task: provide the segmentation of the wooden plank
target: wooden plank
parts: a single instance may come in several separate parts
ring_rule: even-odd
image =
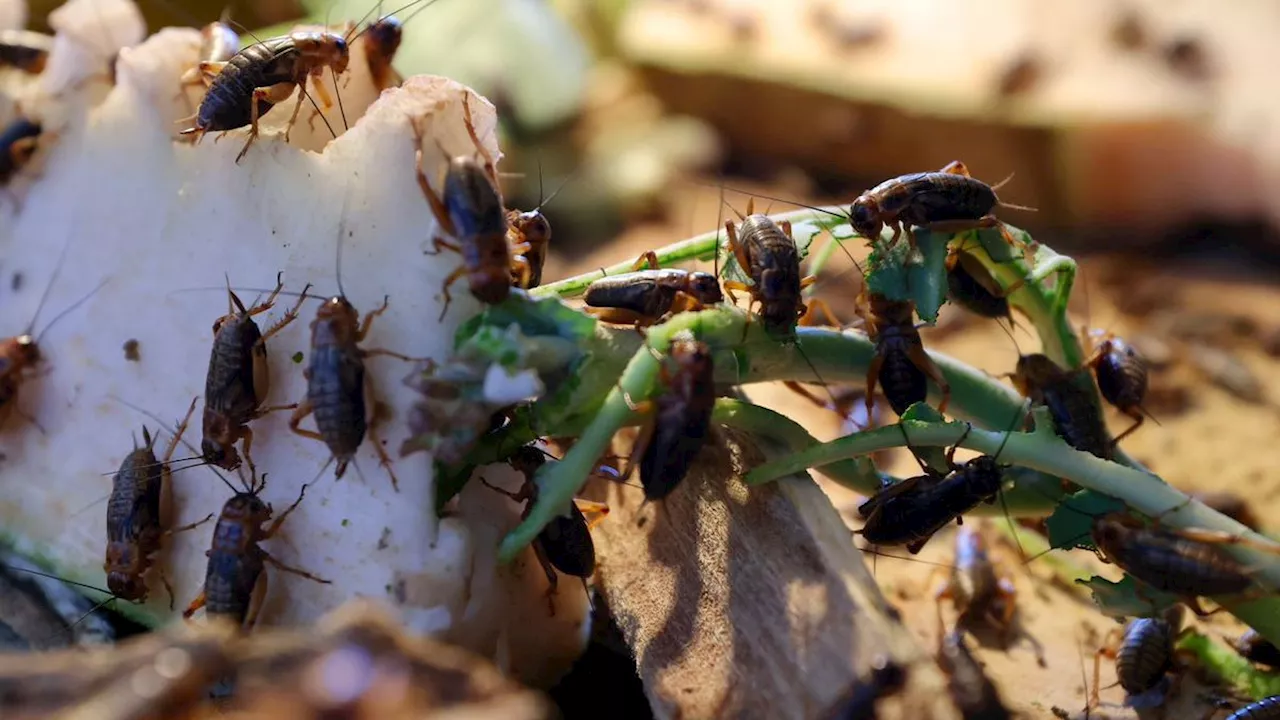
[[[872,662],[885,654],[908,670],[905,692],[883,703],[884,717],[941,718],[955,717],[944,690],[944,680],[930,656],[918,646],[887,605],[844,524],[822,490],[808,477],[795,477],[749,491],[738,476],[764,457],[752,444],[722,431],[723,444],[707,447],[687,481],[662,503],[645,503],[638,487],[614,485],[605,489],[613,512],[595,531],[601,589],[632,650],[657,718],[759,717],[784,718],[821,718],[858,677],[866,677]]]

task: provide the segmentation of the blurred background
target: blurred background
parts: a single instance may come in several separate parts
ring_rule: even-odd
[[[811,204],[845,204],[883,179],[963,160],[976,178],[1001,186],[1001,198],[1036,211],[1003,210],[1001,217],[1054,248],[1082,258],[1086,293],[1077,293],[1080,321],[1125,334],[1152,363],[1151,422],[1125,443],[1128,450],[1173,484],[1189,490],[1233,489],[1250,496],[1260,517],[1280,507],[1280,484],[1267,450],[1280,430],[1275,356],[1280,356],[1280,274],[1280,97],[1272,74],[1280,67],[1280,3],[1265,0],[847,0],[439,0],[411,18],[395,64],[402,74],[439,73],[471,85],[500,106],[507,205],[530,209],[567,181],[545,210],[555,230],[545,279],[588,270],[715,228],[720,215],[718,183]],[[304,20],[336,23],[367,17],[371,0],[138,1],[153,31],[168,25],[203,25],[224,13],[263,37]],[[621,639],[602,622],[592,654],[556,693],[567,716],[590,716],[596,708],[575,705],[579,690],[620,682],[615,711],[647,716]],[[1028,632],[1049,654],[1072,659],[1108,626],[1095,612],[1046,591],[1020,598]],[[1013,706],[1032,717],[1047,717],[1047,705],[1079,706],[1080,683],[1045,674],[1019,652],[982,654]],[[1002,331],[948,306],[925,342],[996,374],[1010,370],[1017,351]],[[926,567],[881,559],[877,578],[905,615],[933,613]],[[844,431],[836,415],[767,388],[752,395],[786,410],[824,438]],[[818,287],[848,321],[856,277],[840,257]],[[842,512],[852,509],[853,495],[834,487],[827,489]],[[33,29],[57,2],[32,2]],[[921,556],[947,558],[947,542],[937,542]],[[744,211],[746,196],[729,193],[732,206]],[[913,468],[906,454],[890,470]],[[1109,415],[1113,433],[1129,423]],[[1026,333],[1017,336],[1025,350],[1035,345]],[[778,212],[785,202],[758,200]],[[386,13],[406,2],[382,2]]]
[[[485,0],[438,0],[411,19],[395,65],[403,74],[438,73],[471,84],[503,108],[507,173],[519,173],[505,189],[516,207],[537,205],[539,165],[548,190],[571,173],[576,180],[547,210],[557,229],[553,256],[564,264],[610,239],[637,233],[649,244],[673,241],[714,224],[714,200],[696,221],[691,199],[713,197],[690,182],[725,180],[799,201],[846,201],[885,178],[963,160],[977,177],[993,184],[1013,174],[1002,198],[1038,210],[1005,217],[1055,247],[1167,254],[1247,255],[1251,260],[1280,258],[1272,227],[1280,217],[1280,100],[1272,91],[1268,68],[1279,67],[1280,6],[1268,0],[1236,0],[1227,15],[1212,0],[1085,0],[1069,3],[1034,0]],[[201,25],[223,14],[265,36],[304,18],[335,23],[358,19],[375,9],[370,0],[139,0],[153,31],[169,24]],[[57,2],[32,2],[33,28]],[[408,4],[385,0],[382,13]]]

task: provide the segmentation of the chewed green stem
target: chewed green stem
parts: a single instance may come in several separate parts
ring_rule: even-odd
[[[724,242],[725,233],[722,228],[655,250],[661,268],[695,260],[707,261],[715,258],[718,246]],[[530,291],[531,296],[538,298],[555,296],[569,298],[581,295],[592,282],[604,276],[631,272],[635,258],[607,267],[541,286]],[[844,208],[837,206],[822,209],[829,212],[807,209],[771,216],[776,222],[789,221],[796,225],[809,222],[820,230],[831,230],[847,223],[843,216]]]
[[[657,377],[658,361],[653,354],[663,352],[676,332],[693,331],[716,352],[717,382],[738,385],[781,380],[813,381],[813,370],[797,354],[803,351],[826,382],[837,383],[864,383],[866,370],[874,354],[874,345],[861,333],[820,328],[798,328],[796,346],[783,345],[769,339],[757,321],[744,328],[748,316],[735,308],[720,308],[694,313],[685,313],[649,330],[648,337],[652,351],[639,347],[618,382],[634,403],[651,396]],[[581,437],[561,462],[546,466],[538,477],[541,490],[533,511],[503,542],[503,559],[513,557],[579,491],[619,428],[639,421],[616,386],[599,392],[608,394],[599,413],[584,426]],[[937,353],[930,353],[952,385],[952,407],[957,414],[990,427],[1006,428],[1022,409],[1022,400],[1015,392],[979,370]],[[1041,496],[1014,489],[1007,494],[1013,510],[1023,514],[1048,512],[1052,506]],[[514,425],[519,439],[503,433],[474,451],[473,457],[500,459],[491,445],[500,443],[508,449],[531,438],[528,426]],[[854,488],[863,493],[875,492],[868,479],[836,470],[834,480],[855,482]],[[801,437],[787,428],[794,423],[772,425],[797,448],[810,446],[812,437]],[[757,421],[763,409],[736,415],[739,423],[755,422],[761,428],[771,423]],[[725,416],[732,425],[734,416],[725,405]]]
[[[759,438],[778,442],[790,452],[799,452],[820,443],[801,426],[785,416],[764,407],[733,399],[722,398],[717,400],[712,417],[713,423],[739,429]],[[871,494],[877,491],[886,477],[877,472],[873,464],[865,458],[840,461],[823,467],[823,473],[838,484],[864,494]]]
[[[1080,486],[1122,500],[1130,507],[1173,528],[1209,530],[1240,537],[1265,546],[1280,546],[1179,492],[1156,476],[1073,449],[1051,432],[1045,413],[1039,412],[1036,432],[1010,434],[1000,456],[1000,461],[1069,480]],[[756,468],[745,477],[748,484],[758,484],[807,469],[889,448],[903,446],[905,442],[900,428],[893,426],[847,436]],[[1238,598],[1218,598],[1218,602],[1273,642],[1280,641],[1280,599],[1270,598],[1241,604]],[[1241,544],[1225,544],[1224,549],[1255,572],[1255,577],[1273,590],[1280,589],[1280,556]],[[913,446],[940,447],[954,445],[966,431],[965,423],[934,423],[908,422],[907,429]],[[970,430],[960,446],[988,454],[996,454],[1006,433],[975,429]]]
[[[570,503],[608,448],[615,433],[622,427],[635,419],[633,404],[650,397],[657,382],[662,354],[666,352],[674,335],[684,331],[695,331],[697,336],[715,346],[722,343],[713,343],[735,325],[741,329],[741,320],[735,321],[732,313],[713,311],[682,314],[668,322],[650,329],[647,335],[647,347],[641,347],[633,356],[615,387],[610,390],[599,411],[561,461],[543,466],[534,477],[539,486],[538,499],[527,517],[504,538],[499,549],[500,562],[509,562],[536,537],[543,527]]]

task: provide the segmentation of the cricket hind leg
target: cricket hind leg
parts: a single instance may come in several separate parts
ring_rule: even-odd
[[[306,293],[310,288],[312,284],[308,283],[304,287],[299,297],[294,305],[276,322],[265,331],[258,341],[258,344],[264,344],[266,340],[278,333],[298,318],[302,304],[308,297]],[[275,296],[278,294],[282,286],[278,284],[277,288],[267,302],[273,301]]]
[[[874,393],[876,388],[879,383],[879,375],[884,363],[884,356],[878,350],[870,363],[866,377],[865,408],[868,419],[870,419],[874,410]]]
[[[838,328],[844,327],[842,323],[831,308],[828,302],[820,298],[810,298],[804,312],[798,320],[798,325],[808,327],[826,325]]]
[[[183,618],[189,620],[197,611],[206,606],[207,598],[206,591],[202,588],[200,592],[182,613]]]
[[[486,172],[495,187],[499,185],[496,170],[495,161],[478,137],[470,108],[471,92],[463,92],[463,116],[465,129],[477,152],[484,161]]]
[[[452,296],[449,288],[459,280],[463,278],[467,272],[466,265],[461,265],[446,277],[441,287],[442,297],[442,308],[437,322],[442,322],[452,301]]]
[[[300,427],[301,422],[307,417],[312,414],[314,409],[309,398],[299,402],[290,417],[288,425],[291,431],[300,436],[321,442],[327,446],[327,442],[320,432],[306,429]]]
[[[174,434],[167,445],[163,457],[162,464],[169,463],[183,435],[188,427],[190,419],[193,413],[199,398],[198,396],[192,399],[190,406],[181,422],[176,426]]]
[[[292,83],[279,83],[265,88],[255,88],[250,99],[251,112],[250,133],[246,142],[237,156],[235,161],[238,165],[260,133],[259,121],[261,113],[260,104],[264,102],[271,106],[286,99],[296,86]],[[301,94],[293,115],[295,119],[302,100]],[[288,142],[288,129],[284,140]],[[291,119],[289,126],[293,125]]]
[[[631,267],[635,271],[643,270],[646,266],[651,269],[660,269],[661,265],[655,251],[649,250],[641,254]]]
[[[263,571],[258,576],[251,591],[248,605],[242,627],[246,631],[251,631],[255,628],[263,606],[269,584],[267,572]]]
[[[514,254],[512,258],[512,273],[514,282],[516,286],[528,290],[533,280],[533,269],[528,259],[521,254]]]
[[[740,244],[735,225],[732,220],[725,219],[725,227],[727,235],[727,245],[744,274],[750,274],[751,262],[745,246]]]
[[[1131,425],[1111,441],[1111,447],[1114,450],[1124,438],[1138,430],[1145,423],[1145,417],[1140,410],[1133,408],[1120,408],[1122,413],[1134,421]]]
[[[540,541],[536,540],[531,545],[538,562],[547,578],[549,584],[546,593],[550,616],[554,617],[556,613],[555,598],[558,592],[558,572],[548,558]]]
[[[834,409],[831,404],[830,400],[818,396],[807,389],[801,383],[794,381],[784,381],[783,384],[787,389],[799,395],[817,406],[828,409]]]
[[[923,346],[918,344],[912,344],[907,353],[909,358],[915,367],[927,375],[938,387],[942,394],[942,399],[938,407],[939,414],[945,414],[950,398],[951,391],[949,385],[941,371],[924,350]]]
[[[158,571],[159,579],[162,585],[165,589],[169,600],[169,608],[170,612],[174,611],[176,602],[173,588],[163,568],[159,568]]]
[[[264,559],[274,567],[282,571],[290,573],[313,581],[322,584],[332,584],[332,581],[320,577],[309,572],[283,563],[269,554],[264,552]]]
[[[398,479],[392,467],[393,460],[384,448],[377,428],[381,423],[381,414],[377,411],[379,404],[372,386],[371,376],[365,375],[365,395],[370,401],[371,413],[372,417],[367,421],[367,430],[368,440],[378,457],[380,466],[386,470],[390,478],[394,491],[399,493]]]
[[[622,484],[627,484],[634,473],[639,459],[643,457],[652,439],[656,426],[656,421],[650,418],[643,426],[632,446],[632,450],[627,462],[627,468],[619,475],[618,482]],[[633,411],[644,412],[652,407],[652,402],[646,401],[632,406]],[[623,399],[627,399],[625,393]]]
[[[954,160],[943,167],[938,171],[942,173],[957,175],[965,177],[972,177],[966,165],[962,161]]]
[[[441,197],[431,186],[425,174],[422,146],[424,138],[424,132],[417,120],[412,120],[410,124],[415,136],[415,170],[417,182],[439,226],[447,234],[453,237],[457,236],[456,229]],[[460,252],[460,248],[437,239],[436,253],[440,251],[441,246]]]
[[[1089,711],[1101,705],[1099,693],[1101,689],[1100,682],[1100,675],[1101,661],[1104,656],[1114,660],[1117,654],[1116,644],[1121,636],[1122,631],[1118,628],[1114,628],[1105,636],[1101,647],[1094,653],[1093,684],[1086,706]],[[1118,682],[1108,687],[1114,687]]]

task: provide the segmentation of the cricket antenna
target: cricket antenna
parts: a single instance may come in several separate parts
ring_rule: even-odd
[[[344,39],[350,44],[367,32],[374,24],[423,2],[423,0],[414,0],[388,13],[378,16],[378,20],[374,23],[370,23],[353,35],[348,36]],[[374,6],[361,17],[352,30],[353,32],[372,15],[380,10],[381,3]],[[430,0],[409,16],[401,25],[405,24],[411,19],[424,10],[440,0]]]
[[[198,449],[184,438],[178,436],[175,428],[153,413],[114,394],[108,394],[108,398],[150,418],[159,424],[161,428],[167,431],[172,435],[179,438],[180,442],[199,457],[204,458]],[[239,492],[230,482],[209,463],[202,462],[194,465],[184,466],[180,470],[198,466],[202,464],[206,466],[235,494]]]
[[[346,221],[349,196],[344,189],[343,201],[339,223],[336,247],[336,280],[340,296],[346,299],[346,295],[342,280],[342,258],[344,238],[346,234]]]
[[[56,575],[49,573],[28,568],[14,566],[12,565],[4,564],[0,566],[7,570],[50,579],[58,581],[71,586],[82,588],[104,593],[110,596],[109,600],[116,598],[110,591],[95,585],[78,582]]]
[[[340,89],[339,89],[337,73],[336,69],[331,65],[330,67],[332,80],[334,85],[334,90],[344,127],[344,131],[350,129],[348,121],[345,115],[345,111]],[[334,137],[336,138],[336,133]]]
[[[714,273],[718,282],[720,277],[720,269],[719,262],[721,246],[721,231],[723,227],[723,210],[725,206],[725,187],[723,183],[723,176],[721,176],[719,186],[719,200],[716,229],[713,265]]]
[[[539,203],[534,211],[539,211],[553,200],[570,181],[575,178],[582,166],[575,170],[563,179],[550,195],[543,199],[543,182],[541,162],[539,158]]]
[[[1013,179],[1016,173],[1011,171],[1006,177],[999,182],[993,185],[989,186],[992,191],[996,191],[1004,186]]]
[[[225,21],[226,23],[253,38],[255,44],[265,46],[265,42],[255,34],[250,29],[236,21],[232,20],[228,16]]]
[[[72,239],[68,238],[59,255],[53,272],[42,294],[34,314],[26,329],[25,334],[29,334],[33,331],[40,313],[45,305],[50,295],[52,289],[65,263],[66,257],[72,243]]]
[[[306,78],[299,85],[298,91],[303,94],[312,105],[316,112],[324,123],[334,139],[338,138],[336,132],[328,120],[323,111],[316,102],[310,93],[306,91]],[[334,80],[335,87],[334,89],[339,98],[339,105],[341,109],[341,103],[340,92],[337,85],[336,73],[335,71]],[[344,124],[345,122],[345,113],[344,115]]]
[[[1024,399],[1019,405],[1017,410],[1013,418],[1007,427],[1005,436],[998,448],[997,453],[993,456],[993,460],[997,460],[1005,447],[1012,432],[1020,420],[1024,420],[1031,411],[1029,401]]]
[[[0,564],[1,567],[8,571],[53,580],[67,585],[105,594],[107,596],[102,600],[97,602],[87,611],[83,613],[65,627],[54,632],[48,636],[37,640],[43,644],[47,644],[65,633],[68,637],[79,624],[109,603],[113,602],[120,598],[107,589],[90,584],[78,582],[73,580],[32,568],[19,566],[11,564]]]
[[[833,409],[839,407],[839,402],[830,388],[830,387],[821,376],[815,365],[810,359],[799,342],[799,338],[794,338],[793,345],[813,374],[818,381],[818,384],[822,386],[830,401]]]
[[[907,448],[926,475],[933,475],[934,471],[924,461],[912,445],[906,430],[905,425],[900,419],[897,424],[903,437]]]
[[[419,14],[439,0],[431,0],[417,9],[403,20],[402,25],[406,25]]]
[[[914,557],[898,555],[879,551],[877,545],[869,545],[858,549],[865,554],[870,554],[876,557],[882,557],[899,560],[917,563],[955,570],[955,565],[950,563],[930,561]]]
[[[108,277],[99,282],[94,288],[56,316],[45,327],[36,339],[37,344],[57,323],[86,302],[91,298],[111,279]]]
[[[1019,557],[1026,559],[1025,551],[1021,543],[1018,531],[1009,512],[1005,491],[1003,472],[998,463],[999,456],[1003,451],[1014,429],[1020,420],[1024,421],[1030,411],[1030,400],[1020,403],[1013,419],[1006,430],[1005,436],[997,450],[996,454],[992,457],[997,470],[1001,475],[998,494],[1003,512],[1011,534],[1019,553]]]
[[[732,191],[747,195],[784,203],[811,210],[848,221],[852,218],[846,213],[836,212],[820,207],[803,203],[797,201],[744,190],[736,188],[727,188]],[[861,267],[845,245],[831,232],[832,241],[837,243],[840,248],[861,272]]]
[[[743,213],[739,211],[724,199],[723,194],[724,187],[721,185],[721,207],[728,207],[738,218],[740,222],[746,221],[746,217]]]
[[[346,118],[338,80],[338,75],[336,70],[331,64],[329,68],[331,71],[331,76],[334,87],[334,91],[337,101],[344,126],[344,131],[349,130],[349,125]],[[329,5],[326,9],[324,25],[327,31],[329,26],[330,14],[333,6]],[[320,117],[326,121],[326,125],[335,139],[337,137],[322,112]],[[305,78],[301,84],[304,92],[306,81]],[[381,5],[380,1],[374,9],[380,9]],[[320,110],[312,99],[312,103],[316,108],[318,112]],[[319,77],[315,82],[319,83]],[[349,51],[349,46],[347,50]]]
[[[536,209],[540,209],[544,199],[544,182],[543,169],[540,154],[537,159],[538,173],[539,197],[539,201]]]
[[[721,183],[720,188],[741,194],[784,203],[812,210],[843,219],[848,220],[848,214],[835,212],[820,207],[809,205],[796,201],[738,188],[725,186]],[[706,187],[711,186],[706,183],[692,181],[696,184]]]
[[[1002,208],[1032,212],[1039,212],[1036,208],[1009,203],[997,199],[998,206]],[[993,192],[997,191],[1013,179],[1015,173],[1011,172],[1004,179],[994,185],[991,185],[990,188]]]

